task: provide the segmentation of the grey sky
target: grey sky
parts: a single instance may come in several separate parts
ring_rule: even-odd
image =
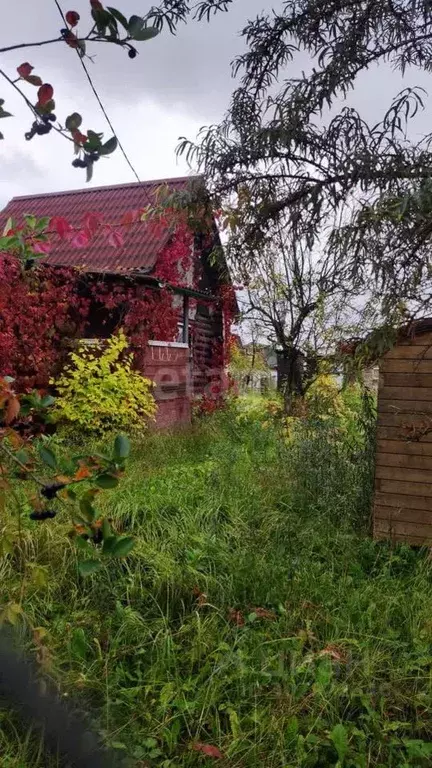
[[[268,0],[235,0],[231,13],[215,17],[211,23],[191,23],[178,29],[176,38],[165,32],[153,40],[139,44],[139,56],[131,61],[123,50],[100,44],[89,46],[89,54],[95,54],[94,63],[88,62],[89,69],[104,104],[132,162],[142,179],[176,175],[187,172],[186,164],[175,157],[175,149],[179,135],[194,136],[201,126],[221,119],[233,87],[229,64],[241,47],[239,32],[248,18],[271,6]],[[69,166],[72,158],[65,140],[58,136],[36,137],[30,142],[25,142],[23,134],[31,122],[31,115],[16,93],[4,82],[0,94],[15,117],[1,121],[5,140],[0,143],[0,206],[13,195],[85,186],[83,173]],[[109,132],[74,51],[61,43],[42,47],[16,51],[1,55],[1,65],[12,77],[22,61],[29,61],[40,76],[55,87],[56,113],[60,119],[76,109],[84,116],[83,127]],[[1,12],[0,47],[22,41],[32,41],[55,37],[62,24],[54,0],[16,0]],[[95,169],[94,185],[131,181],[135,178],[118,150],[108,161],[101,161]],[[77,9],[83,20],[88,17],[89,0],[60,0],[64,10]],[[112,0],[126,15],[143,12],[142,2],[134,0]],[[35,98],[36,88],[24,86],[30,98]]]
[[[89,54],[96,54],[94,64],[87,62],[93,79],[121,140],[142,179],[183,174],[187,171],[184,161],[177,161],[174,150],[180,135],[194,137],[201,126],[220,120],[227,107],[233,84],[230,74],[230,61],[243,48],[239,32],[248,18],[279,5],[282,0],[234,0],[231,11],[215,18],[209,23],[192,23],[180,28],[175,39],[167,32],[148,42],[139,44],[140,56],[131,61],[124,51],[101,45],[90,46]],[[4,81],[0,94],[15,117],[3,120],[1,126],[6,139],[0,143],[0,206],[14,195],[81,187],[86,183],[81,172],[71,167],[69,149],[64,139],[57,136],[37,137],[26,143],[23,134],[31,122],[31,114]],[[72,111],[80,111],[84,117],[83,128],[109,132],[74,51],[62,44],[17,51],[1,56],[1,67],[13,76],[18,65],[28,60],[44,80],[52,83],[55,89],[57,115],[61,120]],[[55,37],[62,25],[54,0],[14,0],[3,9],[0,30],[0,46]],[[349,103],[354,103],[368,120],[379,119],[390,97],[406,85],[420,84],[429,89],[431,76],[408,70],[404,81],[389,69],[381,66],[362,76]],[[133,181],[134,177],[118,150],[108,161],[100,161],[95,169],[94,185]],[[144,12],[152,2],[139,0],[112,0],[126,15]],[[88,17],[89,0],[60,0],[64,10],[77,9],[83,20]],[[415,133],[430,132],[429,115],[427,110],[416,120]],[[288,67],[288,74],[300,74],[299,62]],[[37,90],[26,86],[29,97],[34,98]]]

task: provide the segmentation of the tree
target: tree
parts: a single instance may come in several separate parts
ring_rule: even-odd
[[[222,124],[203,129],[196,144],[183,138],[178,149],[205,174],[215,200],[224,208],[231,233],[230,253],[239,259],[257,252],[271,240],[274,227],[281,224],[292,247],[304,242],[310,251],[317,250],[338,264],[342,274],[355,277],[358,288],[374,285],[376,297],[380,297],[384,314],[394,309],[396,298],[423,310],[430,293],[429,271],[432,229],[430,216],[431,134],[414,141],[406,138],[410,121],[423,106],[424,94],[420,88],[405,88],[388,105],[383,120],[370,126],[356,110],[340,104],[361,73],[376,64],[386,63],[402,75],[408,65],[430,72],[432,65],[432,7],[428,0],[384,0],[378,4],[363,0],[285,0],[282,10],[264,13],[248,23],[242,33],[248,49],[234,61],[234,73],[242,76]],[[299,77],[286,77],[286,68],[299,52],[310,56],[313,66]]]
[[[124,50],[131,59],[139,54],[135,44],[155,38],[165,26],[173,35],[178,25],[192,17],[197,20],[210,19],[212,13],[226,10],[232,0],[200,0],[196,3],[189,0],[162,0],[159,6],[152,6],[144,16],[133,15],[128,18],[117,8],[105,6],[98,0],[89,0],[89,19],[83,23],[78,12],[71,10],[64,13],[58,0],[53,0],[58,9],[61,28],[57,36],[51,36],[43,40],[16,42],[0,47],[0,54],[56,44],[67,45],[79,58],[111,129],[113,127],[96,92],[86,65],[89,44],[94,45],[102,43],[118,47]],[[87,182],[92,178],[94,164],[102,157],[111,154],[120,143],[115,135],[104,142],[102,133],[82,128],[83,118],[77,111],[59,121],[54,111],[56,107],[54,86],[40,77],[28,61],[21,63],[17,60],[16,72],[7,72],[0,67],[0,76],[21,95],[31,113],[33,121],[30,128],[24,134],[27,141],[55,130],[71,143],[76,156],[72,162],[73,167],[86,169]],[[5,99],[0,97],[0,119],[12,117],[5,106]],[[38,88],[36,100],[31,96],[31,88]],[[86,25],[86,32],[79,28],[80,22]],[[0,131],[0,140],[5,136]]]
[[[336,328],[346,325],[348,315],[354,323],[355,312],[352,303],[356,290],[356,284],[348,282],[340,271],[336,259],[330,254],[320,254],[310,250],[303,239],[293,243],[287,232],[287,227],[280,223],[272,230],[270,239],[264,243],[246,260],[240,260],[238,264],[239,276],[245,287],[245,297],[243,315],[260,339],[265,339],[278,349],[278,388],[285,395],[286,410],[290,410],[293,398],[298,395],[304,395],[313,375],[317,370],[319,358],[333,351]]]

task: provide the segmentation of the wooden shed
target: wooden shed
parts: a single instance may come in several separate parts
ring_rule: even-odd
[[[400,334],[397,343],[381,358],[378,397],[378,413],[375,490],[373,519],[375,538],[402,541],[416,545],[432,545],[432,318],[419,322]]]

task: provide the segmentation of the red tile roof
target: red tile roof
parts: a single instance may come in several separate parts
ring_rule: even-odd
[[[0,225],[6,222],[10,216],[19,223],[25,213],[37,216],[64,216],[73,226],[80,226],[85,213],[100,213],[108,224],[119,222],[123,214],[129,211],[140,209],[154,202],[156,190],[162,185],[167,185],[171,191],[181,191],[200,178],[195,176],[156,180],[134,183],[20,197],[13,198],[0,215]],[[151,227],[143,221],[121,228],[124,239],[124,246],[116,248],[109,245],[104,234],[100,233],[93,237],[88,247],[81,249],[71,246],[67,240],[58,240],[46,261],[56,265],[80,267],[90,272],[118,274],[129,273],[136,270],[151,271],[170,234],[169,228]]]

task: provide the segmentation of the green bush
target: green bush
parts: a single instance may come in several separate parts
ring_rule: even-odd
[[[86,433],[102,434],[117,429],[144,431],[149,419],[154,417],[156,406],[151,390],[152,382],[132,368],[133,354],[124,353],[128,344],[124,332],[120,331],[109,339],[104,348],[90,349],[83,344],[70,357],[71,361],[55,384],[58,395],[55,410],[55,418],[58,423]]]

